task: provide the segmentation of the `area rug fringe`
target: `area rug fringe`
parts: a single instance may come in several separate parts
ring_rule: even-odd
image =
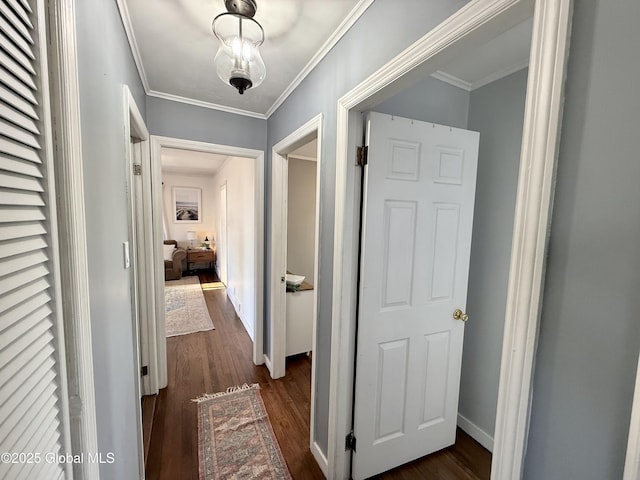
[[[199,403],[208,400],[226,395],[240,391],[254,389],[260,389],[259,385],[258,383],[250,384],[246,383],[242,385],[228,387],[226,391],[218,392],[216,393],[204,394],[198,398],[192,399],[192,402]]]

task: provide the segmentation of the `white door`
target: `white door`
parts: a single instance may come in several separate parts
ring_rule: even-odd
[[[465,310],[473,214],[479,133],[397,117],[370,113],[367,125],[368,164],[365,168],[365,200],[363,216],[363,241],[357,353],[354,431],[357,442],[353,460],[353,478],[360,479],[374,475],[453,444],[455,440],[464,322],[452,318],[456,309]]]
[[[225,285],[227,285],[227,211],[227,187],[226,183],[221,186],[220,195],[220,209],[219,216],[220,220],[218,240],[217,242],[216,251],[219,267],[219,277],[221,282]]]

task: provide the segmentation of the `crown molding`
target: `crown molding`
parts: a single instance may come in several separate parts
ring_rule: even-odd
[[[360,0],[347,16],[301,71],[267,111],[265,115],[267,119],[278,109],[291,94],[310,73],[324,58],[329,52],[365,12],[373,2],[375,0]]]
[[[461,79],[455,76],[439,70],[431,74],[432,77],[469,92],[473,91],[514,73],[528,67],[529,60],[525,59],[510,66],[497,71],[475,82],[471,83]]]
[[[529,63],[529,59],[527,58],[517,63],[498,71],[493,73],[482,79],[475,82],[473,82],[471,90],[475,90],[491,83],[514,73],[528,67]]]
[[[143,85],[144,91],[148,94],[150,90],[149,84],[135,37],[127,6],[125,0],[116,0],[117,5],[129,44],[132,55],[141,81]]]
[[[246,116],[264,120],[268,119],[264,114],[260,113],[212,103],[162,92],[151,90],[146,92],[148,96],[177,102],[191,105],[221,111],[238,115]]]
[[[437,79],[454,86],[462,89],[466,91],[472,91],[472,84],[455,76],[439,70],[431,74],[431,77]]]

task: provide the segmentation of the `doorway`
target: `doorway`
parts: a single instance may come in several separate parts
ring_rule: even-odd
[[[567,37],[570,14],[570,2],[552,2],[538,0],[533,11],[533,34],[516,208],[507,300],[492,472],[492,478],[519,478],[524,453],[535,336],[539,307],[547,227],[549,218],[561,103],[562,80],[567,51]],[[362,126],[361,113],[408,85],[431,73],[457,53],[493,37],[532,15],[530,2],[512,2],[508,8],[491,1],[478,1],[469,4],[444,22],[441,29],[435,29],[338,101],[338,133],[336,195],[336,244],[334,260],[334,295],[332,335],[329,462],[332,476],[339,479],[348,475],[349,461],[341,447],[351,424],[351,395],[339,386],[352,383],[355,340],[356,279],[358,272],[353,260],[357,255],[358,232],[354,225],[359,224],[356,172],[350,157],[361,137]]]
[[[303,352],[308,344],[312,353],[316,347],[318,290],[319,210],[321,192],[319,186],[322,169],[322,124],[323,118],[321,114],[307,122],[275,145],[272,150],[272,223],[270,256],[271,260],[270,295],[270,332],[268,342],[268,351],[265,355],[265,362],[273,379],[286,375],[287,338],[287,306],[303,320],[297,334],[291,329],[290,339],[294,335],[296,341],[302,341],[297,347],[290,345],[292,350]],[[312,159],[315,164],[315,198],[307,197],[304,201],[308,204],[311,200],[316,206],[312,213],[308,207],[302,215],[304,219],[299,226],[307,230],[304,241],[308,243],[312,242],[314,246],[305,245],[302,261],[297,261],[288,254],[300,257],[301,252],[289,251],[287,246],[289,209],[289,160],[290,156],[292,161],[300,161],[307,164],[302,170],[313,170]],[[310,447],[314,457],[326,475],[327,471],[327,459],[315,441],[315,409],[316,356],[311,353],[311,394]],[[287,288],[287,272],[290,265],[300,270],[291,274],[302,273],[311,289],[300,292],[286,292],[299,289],[290,283]],[[308,231],[311,226],[313,233]]]
[[[254,180],[250,188],[254,193],[254,206],[256,214],[253,223],[254,239],[251,244],[254,261],[250,267],[255,280],[255,286],[251,300],[256,309],[247,331],[252,328],[253,360],[256,365],[264,364],[263,343],[263,305],[264,217],[264,151],[160,136],[151,136],[151,163],[153,218],[153,238],[159,240],[154,242],[154,261],[159,271],[163,271],[164,262],[162,249],[163,227],[162,215],[163,210],[162,169],[161,157],[163,149],[176,149],[194,152],[211,153],[228,157],[241,157],[253,163]],[[165,328],[164,278],[159,277],[155,285],[156,295],[156,319],[157,333],[154,340],[157,346],[157,355],[152,360],[157,362],[158,380],[158,389],[167,387],[167,358]]]

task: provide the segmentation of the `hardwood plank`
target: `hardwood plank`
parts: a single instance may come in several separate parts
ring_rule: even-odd
[[[309,449],[311,361],[305,354],[287,358],[287,376],[277,380],[271,379],[265,366],[254,366],[252,360],[252,344],[223,288],[215,289],[214,284],[220,280],[209,271],[199,271],[199,275],[208,309],[215,326],[215,330],[167,338],[168,371],[168,387],[157,396],[146,471],[147,480],[198,480],[197,407],[191,400],[205,393],[219,392],[236,385],[258,383],[273,429],[293,478],[308,480],[325,478]],[[381,479],[488,480],[492,455],[459,429],[454,446],[397,468],[376,477]]]

